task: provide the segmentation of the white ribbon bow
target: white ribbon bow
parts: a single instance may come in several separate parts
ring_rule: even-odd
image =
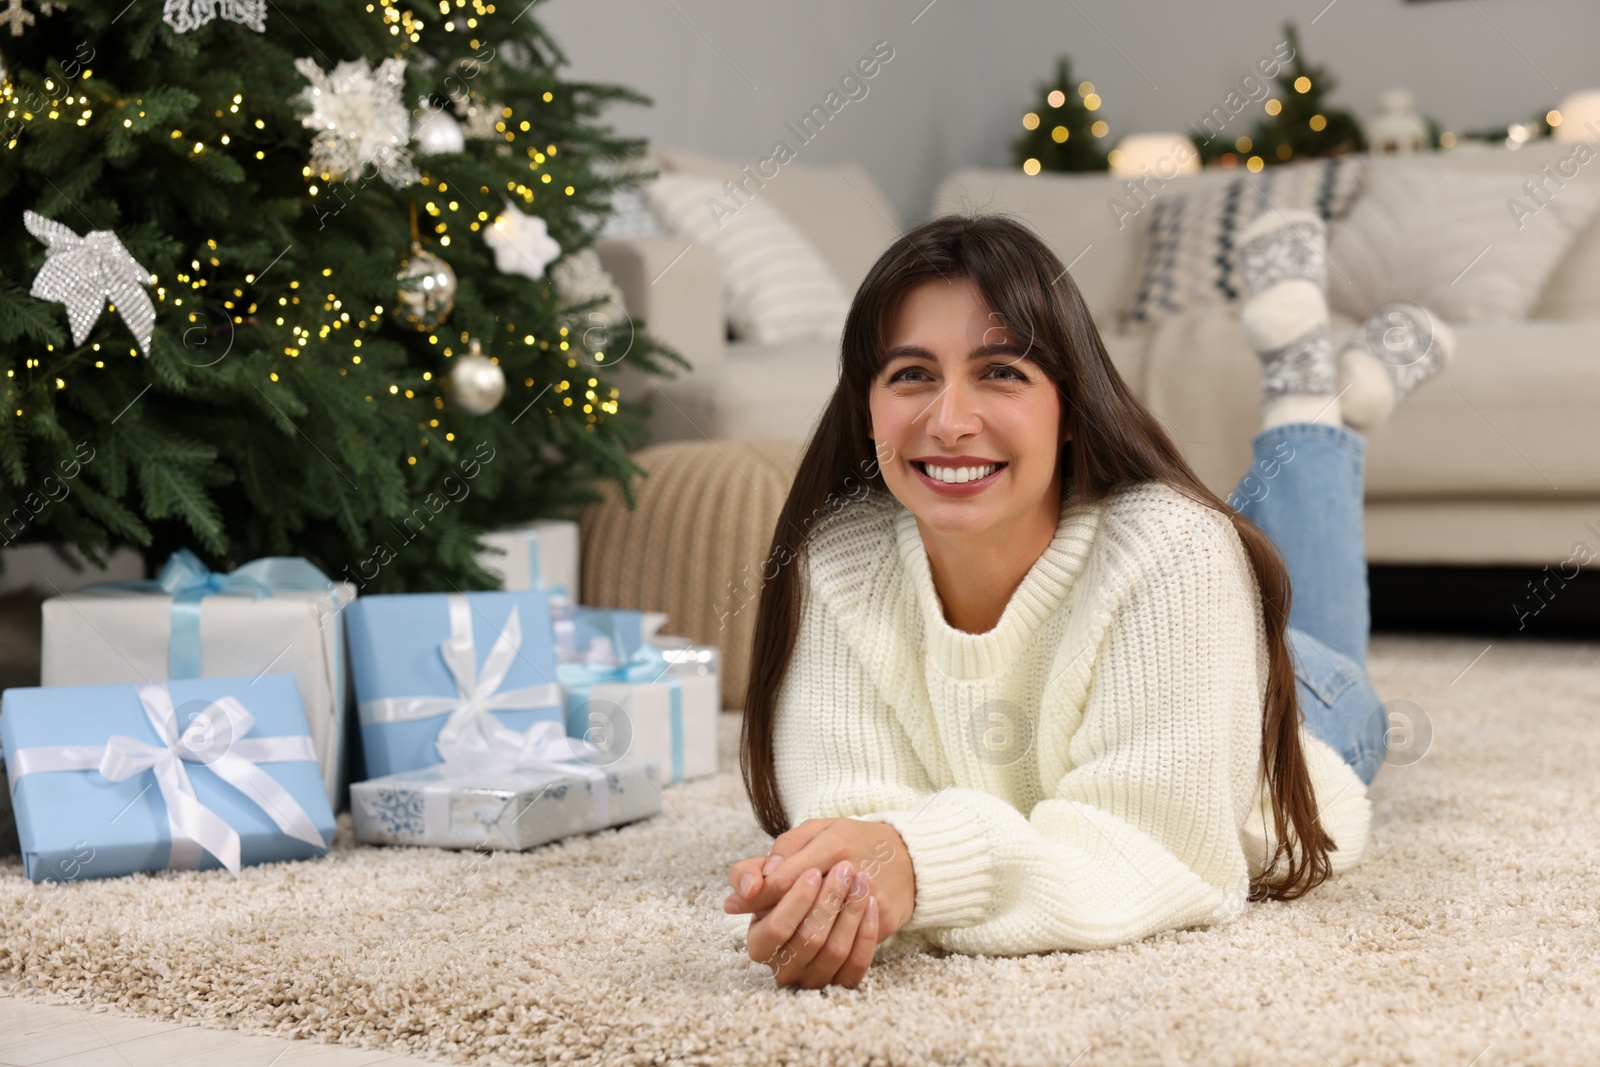
[[[457,694],[450,697],[424,696],[374,699],[360,703],[359,714],[363,723],[391,723],[431,717],[449,712],[435,742],[442,759],[448,759],[447,750],[466,756],[474,752],[493,752],[502,746],[501,732],[509,732],[491,712],[498,710],[530,710],[563,705],[563,695],[558,682],[500,691],[509,668],[520,651],[522,636],[519,612],[514,606],[479,671],[472,631],[472,609],[464,596],[452,594],[447,597],[452,635],[440,645],[440,654],[455,683]]]
[[[67,226],[29,210],[24,212],[25,227],[47,246],[46,258],[32,285],[30,295],[40,299],[63,302],[66,306],[74,344],[81,346],[98,319],[107,299],[117,308],[147,357],[156,316],[151,299],[141,286],[150,284],[150,273],[137,262],[111,230],[97,230],[81,236]]]
[[[587,741],[567,736],[561,724],[547,720],[536,723],[526,732],[512,730],[495,721],[493,735],[480,744],[477,737],[462,741],[438,742],[438,748],[445,761],[443,771],[459,778],[523,771],[545,771],[581,775],[589,780],[597,828],[609,827],[611,820],[610,798],[606,770],[585,760],[590,756],[603,754],[603,749]]]
[[[11,789],[27,774],[73,770],[96,770],[115,783],[151,770],[165,803],[172,842],[170,869],[198,869],[202,849],[212,854],[237,877],[241,870],[241,841],[237,831],[197,799],[185,762],[206,766],[260,807],[283,833],[325,851],[327,844],[312,819],[289,791],[255,765],[262,762],[316,761],[315,749],[309,736],[246,738],[256,721],[241,702],[229,695],[210,704],[222,714],[218,717],[205,716],[210,729],[193,728],[180,734],[171,693],[164,683],[152,683],[135,686],[144,713],[165,745],[155,745],[124,735],[110,735],[105,745],[40,746],[21,749],[10,756]]]

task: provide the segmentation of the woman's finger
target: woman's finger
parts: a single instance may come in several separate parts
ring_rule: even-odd
[[[838,972],[834,980],[836,984],[853,989],[859,986],[871,965],[878,942],[879,924],[877,902],[869,893],[865,910],[858,928],[854,945],[848,958]]]
[[[809,872],[798,880],[764,919],[752,922],[747,934],[747,947],[750,958],[773,968],[775,974],[792,959],[793,953],[788,944],[814,904],[821,887],[821,878],[817,872]]]
[[[761,870],[768,857],[760,856],[738,861],[730,866],[727,881],[734,892],[747,899],[753,898],[761,887]],[[745,883],[746,878],[752,879],[751,883]]]
[[[840,970],[852,956],[855,946],[862,917],[870,896],[870,887],[866,879],[858,872],[847,872],[845,881],[829,884],[830,893],[823,896],[826,901],[835,889],[841,905],[825,941],[800,976],[799,983],[805,989],[819,989],[838,980]]]

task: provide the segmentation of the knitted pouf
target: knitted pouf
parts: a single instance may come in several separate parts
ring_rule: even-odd
[[[669,615],[662,633],[687,636],[697,643],[718,645],[722,656],[721,684],[724,708],[743,707],[764,560],[783,504],[797,469],[803,446],[788,442],[682,441],[649,446],[631,457],[648,474],[635,481],[636,509],[629,511],[616,484],[603,483],[604,502],[582,509],[578,517],[581,528],[581,604],[660,611]]]

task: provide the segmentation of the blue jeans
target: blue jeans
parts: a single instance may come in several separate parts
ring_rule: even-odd
[[[1306,730],[1339,752],[1367,785],[1373,782],[1387,752],[1387,715],[1366,671],[1370,617],[1363,526],[1365,436],[1344,426],[1296,421],[1260,431],[1252,440],[1254,461],[1227,502],[1259,527],[1277,547],[1288,568],[1292,593],[1287,636]]]

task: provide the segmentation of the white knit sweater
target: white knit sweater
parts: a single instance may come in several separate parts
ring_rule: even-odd
[[[1158,481],[1123,488],[1096,505],[1064,498],[1057,534],[1016,589],[995,629],[971,635],[946,623],[915,517],[888,493],[875,493],[818,521],[804,566],[804,605],[794,654],[779,696],[775,726],[776,784],[793,824],[816,816],[887,821],[903,836],[915,874],[916,906],[904,932],[950,951],[998,955],[1115,946],[1165,930],[1223,923],[1243,912],[1251,874],[1262,871],[1274,841],[1260,758],[1267,652],[1258,587],[1241,542],[1226,517]],[[1337,752],[1302,728],[1300,734],[1336,873],[1358,862],[1367,842],[1371,810],[1365,786]],[[735,915],[729,928],[742,935],[750,917]]]

